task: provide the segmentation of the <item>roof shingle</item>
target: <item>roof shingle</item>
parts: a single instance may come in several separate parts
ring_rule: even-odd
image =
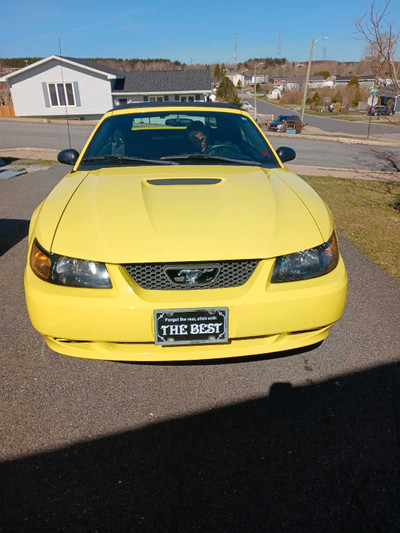
[[[61,56],[65,59],[69,60],[87,67],[102,71],[106,73],[111,74],[118,76],[123,76],[126,74],[122,72],[97,62],[91,60],[71,57]]]
[[[154,71],[136,72],[128,72],[124,73],[125,79],[123,87],[118,86],[118,92],[132,92],[136,93],[145,92],[155,92],[160,91],[164,92],[173,91],[180,91],[203,90],[207,91],[211,90],[212,84],[212,79],[208,69],[190,69],[188,70]]]

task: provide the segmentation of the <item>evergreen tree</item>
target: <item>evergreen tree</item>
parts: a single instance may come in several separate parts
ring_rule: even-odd
[[[238,96],[236,88],[233,83],[228,77],[224,77],[221,82],[218,88],[217,93],[217,97],[223,100],[227,103],[229,103],[241,108],[242,102]]]

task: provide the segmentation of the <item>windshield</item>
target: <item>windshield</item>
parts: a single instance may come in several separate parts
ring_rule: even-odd
[[[138,112],[111,116],[102,123],[84,154],[80,165],[81,169],[128,165],[181,164],[185,165],[202,164],[259,165],[271,168],[280,166],[270,147],[254,125],[246,116],[212,110],[186,111]]]

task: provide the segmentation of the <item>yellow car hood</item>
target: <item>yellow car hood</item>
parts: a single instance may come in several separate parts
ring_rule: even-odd
[[[308,186],[287,169],[265,169],[258,167],[213,165],[192,166],[169,166],[108,168],[89,172],[71,198],[59,221],[54,237],[51,251],[58,254],[111,263],[200,261],[275,257],[321,244],[333,228],[330,215],[322,201]],[[300,198],[302,186],[306,188],[307,206]],[[325,228],[315,222],[319,216]]]

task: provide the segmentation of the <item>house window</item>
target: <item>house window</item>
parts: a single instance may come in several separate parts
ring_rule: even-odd
[[[169,97],[170,96],[166,95],[164,97],[164,102],[168,102],[169,101]]]
[[[179,95],[175,95],[175,99],[174,97],[175,101],[180,101],[180,96]]]
[[[193,102],[195,101],[195,97],[194,95],[190,95],[188,96],[181,96],[181,98],[180,98],[182,102]]]
[[[145,95],[143,98],[144,103],[145,102],[148,102],[149,101],[149,97]]]
[[[195,96],[195,100],[198,101],[200,101],[201,97],[200,98],[200,94],[196,94]]]
[[[51,83],[48,86],[50,97],[51,107],[62,106],[75,106],[75,98],[73,84],[71,83],[59,83],[55,84]]]

